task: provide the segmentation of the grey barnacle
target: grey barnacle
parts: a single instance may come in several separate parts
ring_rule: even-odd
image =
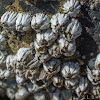
[[[66,79],[75,78],[78,76],[80,68],[78,63],[76,62],[77,63],[70,62],[66,62],[62,64],[62,68],[61,71],[62,76]]]
[[[58,39],[58,44],[60,49],[60,53],[63,55],[67,56],[71,56],[75,53],[76,49],[75,41],[74,40],[69,42],[69,40],[68,42],[64,35]]]
[[[76,89],[75,88],[76,93],[78,96],[79,97],[84,96],[86,93],[87,95],[87,93],[89,89],[88,88],[89,82],[87,78],[83,77],[80,76],[79,84],[78,85]]]
[[[46,72],[50,75],[52,76],[53,75],[59,72],[60,70],[60,66],[61,68],[60,63],[61,63],[60,60],[53,58],[48,61],[44,63],[43,62],[43,67]]]
[[[49,18],[47,15],[40,13],[38,13],[34,16],[33,17],[31,22],[31,26],[34,30],[38,32],[49,28],[50,25]]]
[[[79,4],[78,0],[68,0],[68,1],[64,3],[64,9],[63,7],[64,13],[66,13],[71,17],[76,17],[77,15],[80,11],[81,6]]]
[[[98,54],[95,61],[95,69],[96,69],[100,70],[100,54]]]
[[[28,14],[22,13],[18,13],[18,16],[16,22],[16,30],[20,32],[23,32],[29,30],[31,25],[30,26],[31,20],[31,15],[27,13]]]
[[[69,19],[70,18],[66,15],[68,14],[64,14],[58,13],[54,15],[53,15],[50,21],[51,23],[51,27],[53,31],[54,32],[58,32],[58,28],[59,29],[66,24],[67,24],[67,23]]]

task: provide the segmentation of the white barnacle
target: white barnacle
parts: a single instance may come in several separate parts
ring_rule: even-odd
[[[4,28],[7,28],[8,25],[7,24],[8,19],[11,14],[11,12],[7,11],[2,15],[1,20],[1,22]]]
[[[68,22],[69,18],[67,15],[68,14],[64,14],[58,13],[54,15],[53,15],[50,21],[51,23],[51,27],[54,32],[58,32],[57,31],[60,27],[64,25]]]
[[[2,35],[0,33],[0,50],[4,50],[6,48],[7,44],[6,38]]]
[[[64,37],[62,37],[58,39],[58,44],[60,49],[60,53],[63,55],[67,56],[71,56],[75,53],[76,49],[75,41],[74,40],[69,42],[70,41],[66,41],[68,40]]]
[[[81,6],[80,5],[78,1],[79,0],[67,0],[69,1],[65,2],[63,6],[65,7],[63,7],[64,13],[68,13],[66,14],[70,15],[70,17],[76,17],[77,15],[80,11]]]
[[[76,62],[77,63],[70,62],[66,62],[62,64],[62,67],[61,72],[62,76],[66,79],[74,78],[78,76],[80,68],[78,63]]]
[[[95,61],[95,68],[99,70],[100,70],[100,54],[98,54]]]
[[[70,40],[75,39],[81,35],[82,29],[81,25],[78,20],[77,20],[73,18],[71,21],[71,24],[70,22],[65,31],[66,34],[65,34],[68,41],[72,41]]]
[[[19,12],[16,22],[16,30],[20,32],[23,32],[29,30],[31,25],[30,26],[31,20],[31,15],[30,14],[20,13]]]
[[[37,49],[38,48],[40,47],[41,49],[41,47],[50,46],[57,38],[58,34],[53,32],[51,31],[53,30],[47,30],[42,33],[40,33],[36,34],[36,39],[35,40],[36,42],[35,41],[34,47],[35,45]],[[36,46],[36,43],[37,41],[37,44],[39,47]]]
[[[48,29],[50,25],[49,18],[47,15],[40,13],[38,13],[34,16],[33,17],[31,23],[31,27],[36,31],[38,32],[42,30]]]
[[[60,70],[60,62],[61,64],[60,60],[52,58],[53,59],[51,59],[48,61],[44,63],[43,62],[43,67],[44,69],[48,74],[53,75],[59,72]]]
[[[88,78],[80,77],[80,80],[78,85],[76,89],[75,88],[76,93],[78,96],[79,97],[84,96],[88,91],[88,87],[89,83],[87,79]]]

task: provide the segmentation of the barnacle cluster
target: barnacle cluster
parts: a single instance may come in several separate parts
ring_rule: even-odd
[[[68,100],[74,98],[73,94],[75,94],[76,93],[79,98],[85,97],[89,92],[89,90],[93,94],[95,98],[100,98],[100,86],[99,88],[100,82],[100,54],[98,54],[97,58],[93,58],[86,67],[86,73],[87,77],[81,75],[80,72],[80,66],[78,62],[67,61],[63,61],[63,57],[66,58],[75,54],[76,48],[75,42],[76,38],[80,36],[82,31],[82,28],[80,23],[76,17],[79,14],[81,6],[77,0],[70,0],[66,2],[65,1],[63,8],[63,13],[58,13],[54,15],[50,18],[50,17],[42,13],[38,13],[34,15],[32,15],[28,13],[18,13],[10,12],[8,11],[3,14],[1,18],[1,23],[4,29],[4,30],[0,35],[0,95],[3,96],[7,95],[11,100],[24,100],[28,98],[28,100],[48,100],[46,99],[55,100]],[[30,44],[30,48],[24,48],[26,47],[20,48],[18,49],[17,54],[13,55],[14,54],[8,54],[6,50],[5,49],[7,45],[7,36],[9,31],[12,31],[13,34],[21,34],[29,30],[30,28],[34,29],[36,32],[36,36],[34,40],[33,38],[33,44]]]

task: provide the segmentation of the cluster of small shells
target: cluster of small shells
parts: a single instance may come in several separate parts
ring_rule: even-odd
[[[100,54],[95,58],[92,59],[86,67],[86,71],[87,77],[81,76],[80,73],[80,67],[78,62],[65,61],[60,57],[64,56],[65,58],[74,55],[74,54],[76,50],[75,39],[81,35],[82,29],[80,22],[76,18],[80,11],[80,7],[81,7],[78,1],[76,0],[72,0],[65,2],[63,8],[63,13],[58,13],[54,15],[53,15],[51,19],[46,15],[42,13],[38,13],[34,15],[33,15],[26,13],[16,13],[7,11],[7,12],[2,15],[1,19],[1,23],[3,27],[6,31],[3,31],[0,35],[0,96],[4,96],[6,95],[12,100],[25,100],[28,96],[28,100],[48,100],[46,99],[55,100],[68,100],[72,98],[74,93],[76,93],[79,98],[81,98],[87,95],[87,93],[91,93],[95,98],[100,98]],[[26,31],[30,29],[30,28],[34,29],[36,32],[36,36],[34,40],[34,43],[30,45],[30,48],[19,48],[19,49],[16,55],[8,55],[8,54],[5,50],[7,43],[6,38],[8,30],[13,32],[13,34],[21,34]]]

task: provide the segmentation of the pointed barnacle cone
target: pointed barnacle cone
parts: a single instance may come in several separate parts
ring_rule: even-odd
[[[78,76],[80,69],[79,65],[76,61],[76,63],[70,62],[66,62],[62,64],[62,66],[61,73],[64,78],[67,79],[78,77]]]
[[[54,77],[53,75],[52,82],[53,80],[53,85],[57,87],[62,87],[63,85],[63,78],[60,76],[55,75]]]
[[[79,97],[84,97],[85,93],[86,95],[87,93],[89,89],[88,90],[89,86],[88,88],[89,83],[88,79],[80,76],[79,84],[78,85],[76,89],[75,88],[76,93],[78,96]]]
[[[61,63],[60,60],[53,58],[48,61],[44,63],[43,62],[43,67],[46,72],[50,75],[52,75],[50,76],[54,75],[60,71],[60,66],[61,68],[60,63]]]
[[[64,13],[66,13],[71,17],[76,17],[77,15],[80,11],[81,6],[78,1],[79,0],[67,0],[69,1],[65,2],[63,6],[65,7],[63,7]]]

